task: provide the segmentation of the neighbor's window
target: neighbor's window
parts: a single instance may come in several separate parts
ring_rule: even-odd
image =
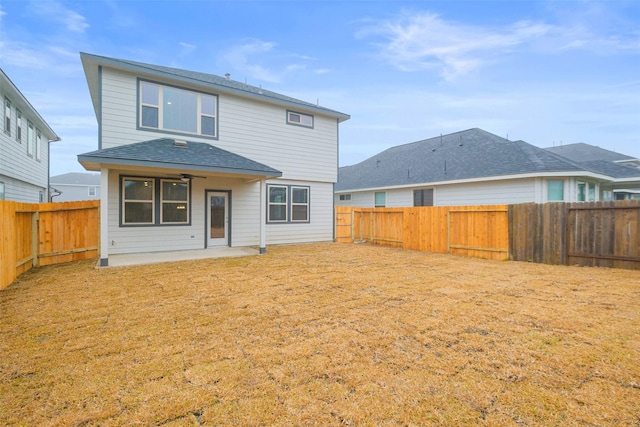
[[[314,123],[314,117],[311,115],[301,113],[292,111],[287,111],[287,123],[297,125],[308,127],[313,127]]]
[[[11,104],[9,100],[10,99],[4,98],[5,104],[5,118],[4,129],[5,133],[6,133],[10,135],[11,129]]]
[[[280,186],[270,185],[268,188],[268,215],[267,222],[287,222],[287,200],[288,186]]]
[[[36,129],[36,139],[35,150],[36,158],[37,160],[41,160],[41,144],[42,140],[41,133],[39,129]]]
[[[161,180],[162,191],[161,192],[161,223],[166,224],[187,223],[189,217],[188,213],[189,203],[188,183],[174,180]]]
[[[350,201],[351,199],[351,194],[340,194],[339,196],[339,200],[342,201]]]
[[[39,191],[39,201],[40,203],[44,203],[45,201],[45,196],[43,191]]]
[[[217,96],[157,84],[144,81],[140,81],[140,103],[139,107],[140,127],[213,137],[217,137]]]
[[[386,205],[386,192],[375,192],[374,197],[374,206],[377,207],[385,207]]]
[[[413,192],[414,206],[433,206],[433,189],[422,189],[418,190],[414,190]]]
[[[33,157],[33,155],[35,144],[35,133],[33,125],[31,122],[28,122],[27,141],[27,155]]]
[[[547,183],[547,201],[564,201],[564,180],[548,180]]]
[[[0,200],[5,200],[5,186],[4,182],[0,182]]]
[[[97,190],[96,186],[89,186],[88,189],[88,196],[92,197],[96,196],[97,192]]]
[[[268,201],[267,222],[276,223],[310,222],[310,191],[309,187],[281,185],[268,185]]]
[[[16,139],[18,142],[22,142],[22,114],[20,110],[16,110]]]
[[[295,187],[291,186],[291,218],[292,222],[305,222],[309,221],[309,187]]]

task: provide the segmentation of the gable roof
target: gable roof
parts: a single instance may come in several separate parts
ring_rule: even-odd
[[[355,165],[339,168],[337,191],[414,185],[473,179],[484,179],[492,177],[522,175],[558,173],[593,176],[595,174],[561,156],[521,141],[511,141],[477,128],[440,136],[390,148]]]
[[[100,170],[100,164],[120,165],[170,169],[182,172],[195,171],[271,177],[277,177],[282,176],[282,172],[263,164],[206,143],[161,138],[104,149],[78,155],[78,161],[88,170]]]
[[[336,117],[340,122],[350,119],[349,115],[314,104],[261,88],[211,74],[121,59],[107,57],[81,52],[80,55],[89,86],[95,111],[99,111],[98,106],[99,95],[98,80],[98,66],[105,66],[130,72],[151,78],[167,79],[199,86],[220,93],[226,93],[280,105],[286,108],[295,108],[314,113]]]
[[[100,185],[100,174],[90,173],[67,173],[59,175],[53,176],[50,179],[50,185],[72,185],[89,186],[93,186]]]

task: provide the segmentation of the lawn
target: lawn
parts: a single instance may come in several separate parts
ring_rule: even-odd
[[[640,426],[640,271],[573,267],[484,260],[358,244],[315,244],[273,247],[263,256],[182,262],[133,267],[95,269],[93,261],[41,268],[27,273],[0,293],[0,425],[55,426],[342,425],[346,426],[453,425],[575,426]]]

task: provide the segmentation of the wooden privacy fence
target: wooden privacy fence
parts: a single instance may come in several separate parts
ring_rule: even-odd
[[[448,253],[500,260],[508,258],[509,246],[508,205],[492,205],[486,206],[378,208],[336,207],[336,241],[341,242],[359,241],[423,251]]]
[[[509,209],[510,234],[511,236],[510,259],[555,264],[610,267],[632,269],[640,269],[640,200],[579,203],[549,203],[542,205],[531,204],[511,205]]]
[[[5,288],[21,274],[33,267],[94,258],[98,257],[99,243],[99,201],[68,202],[32,204],[9,201],[0,201],[0,289]]]

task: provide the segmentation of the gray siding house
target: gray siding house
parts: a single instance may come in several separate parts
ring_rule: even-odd
[[[101,265],[108,265],[109,254],[198,249],[214,247],[257,246],[264,253],[268,244],[275,244],[329,241],[333,240],[333,185],[337,181],[338,125],[350,117],[346,114],[224,77],[162,66],[81,53],[81,58],[99,128],[97,150],[79,155],[78,160],[88,171],[99,171],[101,176]]]
[[[543,203],[553,201],[580,201],[612,199],[615,186],[640,185],[640,169],[622,164],[607,163],[598,165],[577,163],[555,153],[534,146],[523,141],[510,141],[480,129],[475,128],[390,148],[357,164],[340,168],[338,182],[335,188],[335,205],[368,207],[445,206],[497,204],[513,204],[530,202]]]
[[[50,184],[51,200],[57,202],[92,200],[99,200],[101,195],[100,190],[100,174],[92,173],[67,173],[50,177]]]
[[[0,123],[0,200],[10,200],[31,203],[47,202],[49,198],[48,190],[50,142],[61,140],[37,111],[4,72],[0,68],[0,103],[2,123]]]

